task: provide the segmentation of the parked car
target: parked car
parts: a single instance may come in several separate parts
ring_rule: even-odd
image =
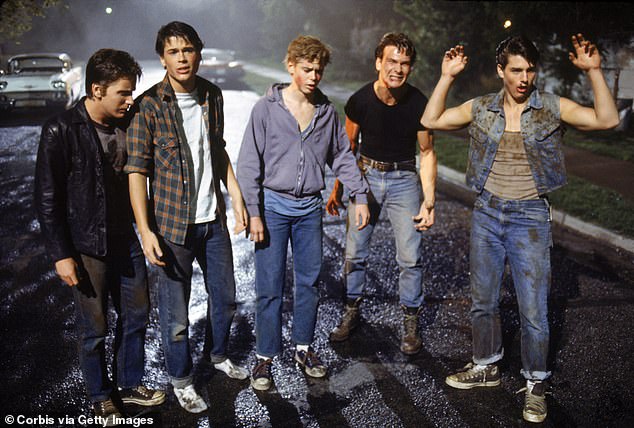
[[[43,107],[59,107],[70,108],[78,101],[82,93],[82,74],[81,67],[73,65],[69,55],[62,53],[39,53],[35,54],[23,54],[14,56],[9,59],[6,74],[3,70],[0,76],[0,109],[9,110],[24,108]]]
[[[204,48],[201,52],[202,59],[200,64],[199,73],[204,77],[215,82],[230,81],[235,81],[241,79],[245,74],[242,63],[235,60],[235,51],[212,48]]]

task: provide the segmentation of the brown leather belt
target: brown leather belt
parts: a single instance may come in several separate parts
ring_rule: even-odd
[[[395,162],[383,162],[374,160],[363,155],[360,155],[360,162],[365,165],[382,172],[386,172],[398,170],[416,171],[416,163],[415,159],[405,161]]]

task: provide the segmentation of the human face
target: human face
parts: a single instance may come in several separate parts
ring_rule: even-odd
[[[200,53],[195,49],[194,45],[185,39],[180,37],[170,37],[165,42],[163,55],[160,56],[161,62],[167,72],[170,83],[175,92],[192,92],[195,88],[196,74],[198,70],[201,59]]]
[[[378,85],[391,89],[395,89],[400,87],[405,84],[412,68],[411,58],[402,50],[398,50],[397,46],[389,45],[384,48],[382,57],[376,59],[375,65],[378,73]]]
[[[287,69],[292,78],[291,85],[294,89],[298,90],[303,94],[310,97],[314,92],[322,78],[325,67],[321,65],[320,60],[310,61],[301,59],[295,63],[291,62],[288,62]]]
[[[523,102],[530,95],[536,76],[536,66],[530,63],[523,57],[519,55],[509,55],[507,65],[503,68],[498,64],[497,69],[499,77],[502,79],[505,93],[518,102]]]
[[[129,79],[125,78],[121,78],[105,86],[97,84],[93,84],[92,88],[93,98],[98,108],[95,114],[99,116],[92,119],[105,124],[117,119],[123,118],[134,102],[132,95],[135,88],[135,83]]]

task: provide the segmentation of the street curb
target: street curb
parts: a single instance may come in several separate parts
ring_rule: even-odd
[[[619,235],[613,232],[590,223],[585,222],[560,210],[552,209],[553,223],[571,230],[577,233],[591,238],[619,249],[627,252],[634,256],[634,240]],[[465,184],[465,174],[439,164],[438,167],[438,177],[442,180],[443,184],[456,187],[450,193],[454,196],[460,197],[463,201],[471,204],[475,198],[475,193]]]

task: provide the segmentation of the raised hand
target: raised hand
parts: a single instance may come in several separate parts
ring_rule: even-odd
[[[458,75],[465,67],[468,61],[468,57],[464,53],[464,46],[460,45],[456,45],[456,46],[452,48],[445,52],[442,63],[442,74],[447,76],[454,77]]]
[[[601,61],[600,55],[596,46],[588,40],[586,40],[580,32],[576,35],[572,35],[572,41],[574,52],[569,52],[569,58],[575,66],[583,71],[587,71],[593,69],[600,69]]]

